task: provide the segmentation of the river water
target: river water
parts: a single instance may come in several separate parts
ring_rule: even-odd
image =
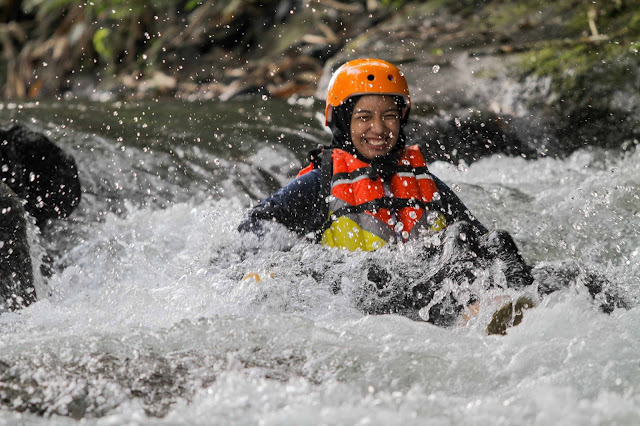
[[[0,315],[0,424],[77,424],[193,424],[397,424],[638,424],[640,420],[640,311],[635,302],[640,295],[640,151],[583,149],[562,160],[546,158],[533,161],[496,155],[467,166],[432,164],[431,171],[449,184],[487,227],[510,230],[531,265],[573,265],[580,273],[568,288],[542,298],[506,336],[486,335],[493,299],[482,300],[480,315],[467,324],[445,329],[397,315],[366,315],[353,304],[352,291],[364,277],[367,262],[399,267],[419,249],[412,245],[370,253],[343,253],[294,238],[286,230],[276,229],[263,241],[235,230],[248,206],[291,179],[303,164],[305,151],[328,140],[317,119],[318,104],[260,100],[219,104],[175,101],[1,104],[0,120],[17,120],[48,136],[76,158],[84,191],[82,202],[71,218],[34,235],[34,256],[49,253],[53,274],[39,283],[39,301],[22,311]],[[630,308],[603,315],[580,281],[589,270],[605,277],[632,301]],[[332,289],[337,279],[343,290]]]

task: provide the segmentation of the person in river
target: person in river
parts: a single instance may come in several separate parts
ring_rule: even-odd
[[[332,132],[331,144],[309,152],[310,164],[290,183],[251,209],[247,217],[239,226],[239,231],[264,234],[264,221],[277,222],[302,235],[311,235],[322,244],[352,250],[372,251],[391,243],[403,242],[442,232],[453,225],[473,249],[485,256],[501,257],[508,265],[508,284],[514,287],[523,287],[532,283],[530,270],[521,257],[514,241],[506,231],[489,232],[445,183],[429,172],[420,145],[407,146],[404,128],[408,121],[411,105],[409,90],[405,77],[395,65],[380,59],[358,59],[347,62],[337,69],[330,82],[326,99],[325,122]],[[368,278],[381,288],[388,274],[378,265],[370,269]],[[440,315],[432,315],[432,322],[438,323]],[[433,290],[423,289],[424,293],[433,294]],[[457,307],[454,318],[463,308]]]

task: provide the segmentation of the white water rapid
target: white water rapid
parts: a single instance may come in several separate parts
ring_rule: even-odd
[[[373,425],[525,424],[529,425],[640,424],[640,311],[635,302],[640,295],[640,151],[582,150],[564,159],[528,160],[494,156],[462,168],[435,162],[430,170],[456,190],[460,198],[489,227],[509,230],[531,265],[574,264],[581,271],[596,271],[625,292],[633,307],[603,314],[578,278],[570,287],[545,297],[503,336],[485,334],[492,310],[490,298],[483,300],[480,315],[465,326],[442,328],[396,315],[366,315],[355,306],[351,297],[366,273],[367,260],[393,267],[417,248],[384,249],[372,254],[344,253],[300,240],[282,229],[261,240],[235,231],[252,199],[269,193],[256,169],[288,171],[286,175],[273,174],[277,187],[301,164],[299,155],[277,143],[260,146],[261,138],[254,136],[243,157],[205,148],[207,143],[236,144],[243,133],[227,132],[216,139],[208,126],[202,134],[178,133],[178,139],[192,141],[201,136],[204,147],[194,142],[163,150],[127,137],[120,139],[64,121],[65,112],[31,121],[76,158],[86,194],[76,214],[40,235],[42,248],[53,254],[53,273],[38,301],[24,310],[0,315],[0,425],[23,424],[153,425],[282,424]],[[291,125],[273,131],[284,138],[321,139],[321,133],[308,134]],[[20,114],[39,117],[39,108]],[[166,133],[167,145],[176,138]]]

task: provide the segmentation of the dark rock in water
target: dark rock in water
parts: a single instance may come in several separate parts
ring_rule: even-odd
[[[30,304],[36,300],[36,293],[34,285],[34,273],[27,233],[27,213],[31,214],[40,226],[48,220],[67,217],[79,203],[81,192],[75,160],[64,152],[44,135],[33,132],[22,126],[15,124],[8,128],[0,128],[0,241],[0,311],[19,309]]]
[[[523,318],[523,311],[534,307],[534,303],[530,298],[522,296],[515,301],[507,304],[493,314],[491,321],[487,327],[488,334],[496,334],[505,335],[507,328],[520,324]]]
[[[638,120],[628,113],[601,107],[589,107],[578,108],[566,117],[557,127],[557,138],[562,141],[566,152],[570,153],[577,149],[587,146],[597,146],[610,149],[624,146],[626,141],[637,141],[640,136],[640,131],[638,127]]]
[[[0,312],[17,309],[26,306],[35,301],[36,295],[33,283],[33,272],[27,236],[26,212],[20,200],[12,190],[5,184],[0,181]]]
[[[515,242],[509,233],[503,230],[495,230],[480,237],[481,256],[485,259],[498,260],[503,264],[505,277],[509,288],[523,289],[533,284],[534,279],[531,273],[532,269],[523,259]]]
[[[422,122],[410,121],[410,126],[407,130],[407,135],[410,143],[418,143],[426,146],[425,153],[429,156],[426,161],[447,161],[456,164],[461,160],[470,164],[482,158],[496,153],[500,153],[511,156],[522,156],[526,158],[538,158],[538,153],[519,138],[511,123],[511,118],[506,115],[500,115],[484,111],[471,112],[463,111],[458,114],[449,114],[443,117],[439,116]]]
[[[405,256],[390,266],[382,266],[372,258],[364,265],[366,280],[352,296],[354,304],[360,309],[370,314],[396,313],[417,320],[425,320],[436,325],[445,327],[455,324],[465,307],[482,298],[487,291],[496,288],[507,288],[519,291],[527,289],[533,284],[537,284],[538,297],[542,298],[556,291],[583,285],[603,312],[609,313],[618,308],[630,309],[634,306],[625,293],[608,280],[606,276],[574,262],[561,262],[539,265],[533,268],[527,265],[509,233],[499,230],[478,236],[467,222],[457,222],[438,235],[438,244],[425,247],[419,255]],[[523,295],[516,300],[506,304],[494,314],[487,330],[489,334],[505,334],[507,328],[518,324],[522,319],[524,310],[534,307],[533,298]]]
[[[80,202],[81,192],[77,169],[74,159],[43,135],[33,132],[22,126],[15,124],[8,128],[0,128],[0,179],[10,187],[18,197],[26,201],[25,208],[36,220],[39,225],[48,220],[67,217]]]
[[[592,270],[585,268],[574,262],[559,262],[551,264],[538,265],[531,271],[538,285],[538,293],[542,297],[559,290],[561,290],[577,285],[583,285],[598,304],[603,313],[611,313],[614,309],[619,308],[631,309],[634,306],[621,289],[617,287],[607,279],[604,275]]]
[[[367,282],[355,295],[355,305],[369,314],[397,313],[417,320],[422,319],[439,326],[449,326],[454,324],[465,307],[479,298],[478,291],[484,291],[497,286],[505,286],[509,288],[522,289],[533,283],[530,269],[519,254],[516,244],[506,231],[496,231],[483,235],[477,235],[472,226],[465,222],[457,222],[449,227],[439,235],[437,245],[426,246],[419,256],[403,259],[407,264],[394,264],[393,268],[387,269],[372,262],[368,265]],[[497,282],[491,275],[482,271],[488,271],[495,262],[501,262],[503,282]],[[472,284],[484,273],[485,277],[481,288],[472,288]]]
[[[505,283],[497,283],[492,276],[488,275],[484,286],[485,290],[498,286],[505,285],[509,288],[523,289],[532,284],[531,268],[523,260],[515,243],[509,233],[500,229],[483,235],[477,235],[470,224],[463,222],[457,222],[445,230],[443,249],[436,257],[437,272],[427,281],[416,281],[412,286],[414,297],[412,304],[417,308],[429,307],[429,321],[442,326],[452,325],[456,320],[466,305],[472,303],[480,295],[468,294],[466,299],[457,295],[455,290],[449,292],[439,303],[433,304],[433,299],[442,288],[446,280],[458,287],[473,283],[483,270],[489,270],[494,262],[500,262]]]

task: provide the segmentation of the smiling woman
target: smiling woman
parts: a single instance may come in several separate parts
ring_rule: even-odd
[[[264,221],[278,222],[301,234],[306,234],[325,245],[355,251],[372,251],[387,245],[415,240],[427,243],[432,237],[440,238],[448,227],[468,244],[473,258],[486,257],[490,259],[498,258],[511,266],[505,272],[509,286],[521,288],[531,283],[530,269],[523,261],[513,240],[506,231],[489,232],[471,213],[447,185],[430,173],[420,146],[407,146],[403,129],[408,119],[411,102],[407,82],[398,68],[389,62],[377,59],[359,59],[345,63],[333,75],[328,88],[325,117],[332,134],[332,144],[310,152],[311,164],[300,172],[297,178],[272,196],[263,200],[249,212],[249,216],[239,227],[239,231],[251,231],[261,236],[265,233]],[[442,325],[456,317],[471,300],[454,304],[450,313],[436,307],[435,293],[442,283],[424,282],[409,282],[410,294],[397,305],[371,311],[376,313],[428,307],[430,313],[420,317]],[[389,284],[389,274],[379,268],[368,274],[368,279],[381,289]],[[442,277],[460,283],[470,278],[450,267],[452,272],[443,272]]]
[[[486,233],[486,228],[474,218],[454,193],[441,181],[429,173],[420,146],[407,147],[403,129],[408,119],[411,102],[407,83],[401,71],[391,63],[377,59],[357,59],[345,63],[333,75],[328,88],[324,123],[332,130],[332,144],[310,153],[311,165],[300,172],[298,178],[272,196],[264,200],[250,212],[248,220],[241,224],[240,229],[262,232],[261,220],[273,220],[301,233],[314,233],[318,240],[328,245],[357,250],[373,250],[391,242],[413,239],[442,230],[449,224],[461,220],[471,223],[473,232],[478,235]]]

